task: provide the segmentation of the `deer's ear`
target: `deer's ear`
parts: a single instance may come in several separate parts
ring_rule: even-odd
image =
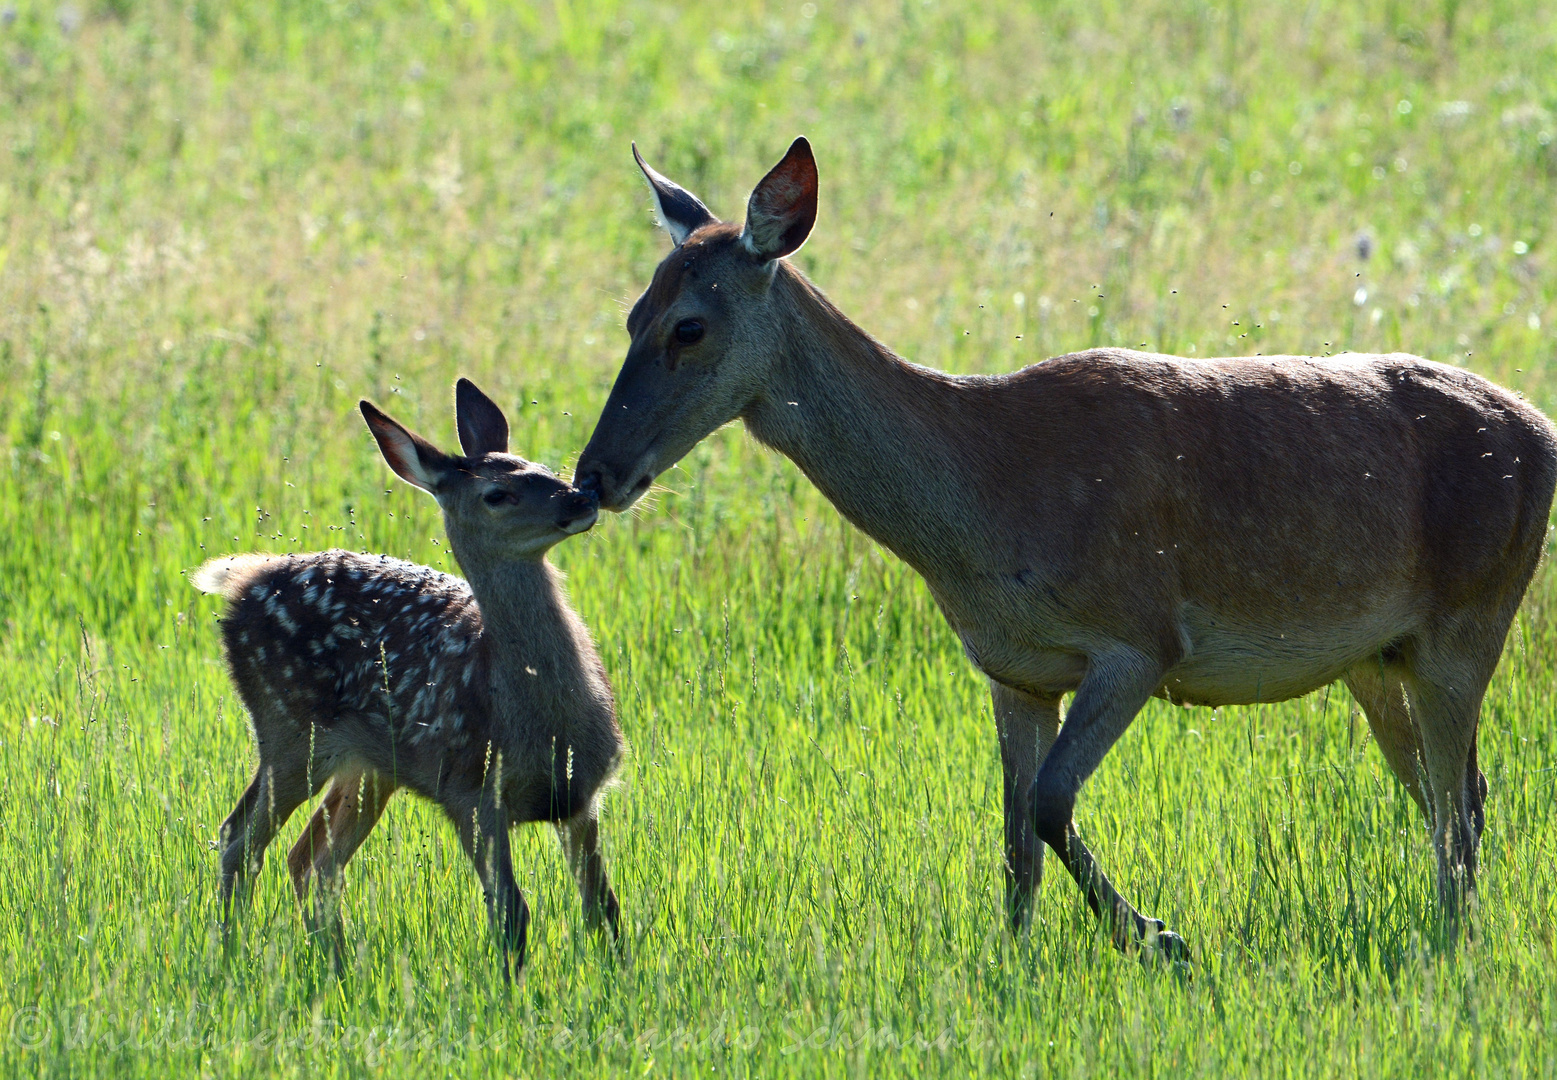
[[[509,427],[501,409],[469,380],[461,377],[456,383],[456,414],[459,440],[465,456],[473,458],[490,453],[506,453],[508,448]]]
[[[782,258],[800,249],[817,219],[818,177],[813,155],[807,139],[796,138],[784,157],[756,186],[750,196],[742,242],[747,249],[764,260]]]
[[[644,161],[633,142],[632,151],[636,162],[646,177],[652,192],[658,218],[678,247],[688,236],[702,226],[716,222],[716,218],[697,197],[655,171]]]
[[[394,472],[408,482],[430,493],[436,494],[436,488],[451,466],[448,457],[423,439],[409,431],[367,401],[362,399],[360,407],[369,428],[375,438],[386,461]]]

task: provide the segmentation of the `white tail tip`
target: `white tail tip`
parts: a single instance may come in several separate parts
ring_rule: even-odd
[[[273,560],[275,556],[253,553],[220,557],[209,560],[190,575],[188,580],[200,591],[210,594],[220,594],[230,600],[240,594],[246,582],[261,568]]]

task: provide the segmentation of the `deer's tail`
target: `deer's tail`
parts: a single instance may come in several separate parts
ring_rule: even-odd
[[[202,592],[221,595],[230,600],[236,600],[249,580],[266,565],[275,560],[276,556],[254,553],[244,553],[210,559],[188,576],[191,584]]]

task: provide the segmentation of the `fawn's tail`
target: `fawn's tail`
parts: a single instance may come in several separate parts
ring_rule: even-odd
[[[235,600],[255,573],[274,560],[276,556],[254,553],[246,553],[214,558],[206,562],[189,576],[190,583],[202,592],[221,595],[230,600]]]

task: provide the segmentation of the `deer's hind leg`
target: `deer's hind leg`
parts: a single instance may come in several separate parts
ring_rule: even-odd
[[[1451,918],[1458,915],[1467,893],[1474,890],[1486,782],[1477,765],[1475,749],[1480,705],[1490,675],[1465,664],[1432,664],[1418,657],[1408,687],[1412,700],[1412,713],[1420,732],[1427,783],[1427,801],[1432,810],[1433,837],[1438,859],[1438,886],[1442,908]]]
[[[1360,663],[1345,673],[1344,682],[1363,710],[1375,740],[1388,765],[1422,811],[1430,826],[1433,821],[1433,812],[1425,793],[1426,767],[1419,734],[1411,713],[1407,685],[1410,675],[1409,670],[1398,662],[1379,656]]]
[[[248,880],[261,868],[265,851],[277,831],[297,808],[313,794],[318,785],[312,785],[305,761],[287,759],[268,761],[262,758],[254,777],[220,829],[221,859],[221,901],[224,921],[231,915],[235,894],[241,903],[246,896]]]
[[[338,909],[341,872],[380,819],[395,788],[386,777],[371,771],[337,775],[311,820],[289,854],[288,864],[296,896],[313,931],[329,928],[338,954],[342,943]],[[308,901],[310,878],[316,879],[312,906]]]

